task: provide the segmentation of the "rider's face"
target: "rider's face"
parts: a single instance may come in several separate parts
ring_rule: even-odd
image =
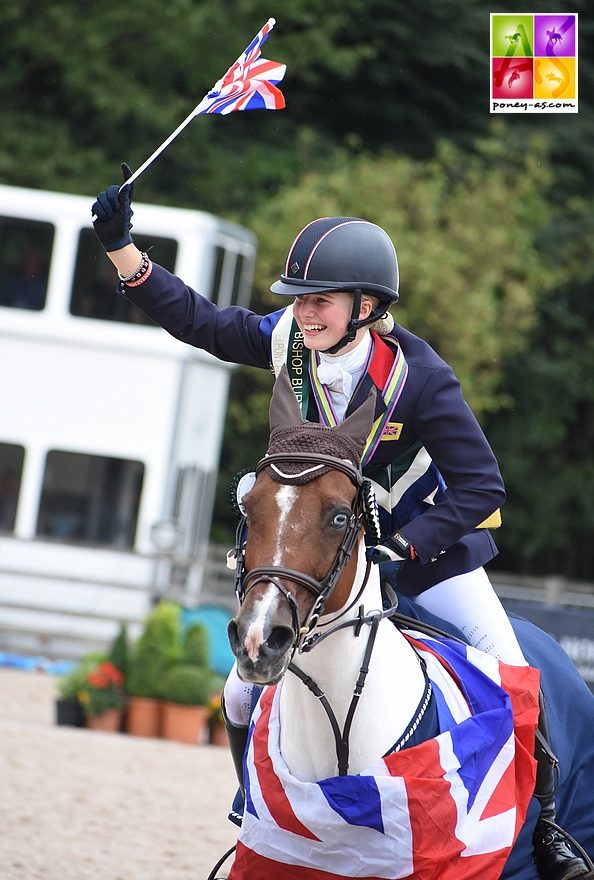
[[[340,341],[345,335],[350,318],[353,305],[353,295],[343,292],[333,292],[331,293],[309,294],[296,297],[293,306],[294,315],[300,330],[303,332],[305,348],[324,351],[330,348]],[[359,340],[360,330],[356,340],[343,348],[340,353],[348,352]],[[368,311],[367,304],[363,301],[361,313]]]

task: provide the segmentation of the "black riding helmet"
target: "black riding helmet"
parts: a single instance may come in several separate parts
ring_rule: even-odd
[[[395,248],[387,233],[380,227],[366,220],[350,217],[332,217],[313,220],[298,234],[289,251],[284,272],[270,288],[273,293],[288,296],[296,296],[337,291],[353,292],[353,307],[346,335],[327,352],[333,354],[352,341],[360,328],[373,323],[385,314],[389,306],[398,301],[399,272]],[[378,297],[379,304],[366,319],[358,319],[363,292]]]

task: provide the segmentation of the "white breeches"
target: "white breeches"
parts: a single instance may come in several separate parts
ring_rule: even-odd
[[[238,677],[236,664],[235,662],[227,678],[224,688],[224,697],[225,711],[230,721],[236,725],[249,725],[251,703],[253,684],[244,682]]]
[[[483,567],[473,571],[447,579],[439,583],[420,594],[411,598],[422,607],[438,616],[450,621],[462,631],[471,645],[492,655],[511,665],[527,665],[527,664],[510,622],[496,594]]]

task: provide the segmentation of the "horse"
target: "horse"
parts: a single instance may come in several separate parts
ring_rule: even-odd
[[[372,422],[374,405],[372,397],[336,429],[304,423],[286,375],[281,371],[270,404],[270,449],[257,466],[255,484],[240,502],[247,520],[238,526],[236,584],[241,607],[229,625],[229,638],[241,679],[265,687],[253,715],[244,762],[246,809],[229,880],[288,878],[464,878],[540,880],[532,856],[531,838],[540,808],[534,798],[534,732],[538,715],[538,673],[531,667],[506,667],[491,657],[448,638],[422,620],[399,617],[398,597],[386,603],[378,568],[367,560],[364,533],[377,539],[377,511],[361,473],[359,457]],[[528,661],[541,670],[541,685],[556,705],[549,712],[554,747],[559,754],[558,818],[589,855],[594,854],[594,749],[591,732],[594,721],[594,700],[569,658],[553,640],[524,620],[512,621]],[[457,740],[463,729],[468,738],[463,746]]]

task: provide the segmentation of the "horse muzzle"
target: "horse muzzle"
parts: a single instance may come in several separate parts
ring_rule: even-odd
[[[286,671],[293,655],[296,636],[292,625],[276,622],[272,625],[267,626],[261,621],[246,621],[241,613],[230,621],[228,627],[228,635],[230,646],[236,658],[239,677],[246,682],[263,685],[277,683]]]

